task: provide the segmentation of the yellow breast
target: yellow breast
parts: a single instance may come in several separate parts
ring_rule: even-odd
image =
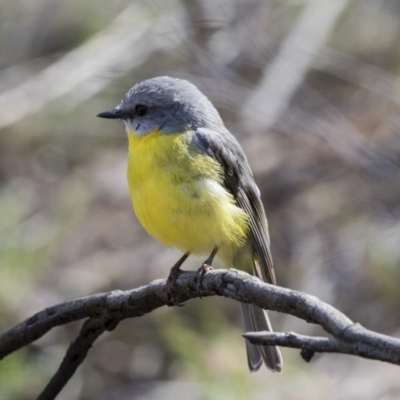
[[[133,132],[128,132],[129,144],[128,181],[134,209],[139,220],[148,233],[168,247],[175,247],[187,252],[198,254],[208,253],[215,247],[231,246],[238,247],[244,244],[248,230],[247,216],[243,210],[236,206],[233,198],[221,185],[222,180],[220,167],[218,163],[209,157],[189,150],[190,133],[164,134],[156,131],[141,137],[136,137]]]

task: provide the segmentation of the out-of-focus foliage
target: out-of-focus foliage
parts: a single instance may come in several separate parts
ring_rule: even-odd
[[[243,145],[261,191],[270,224],[273,254],[279,284],[313,294],[335,306],[368,328],[398,336],[400,296],[400,177],[399,173],[400,131],[399,105],[400,101],[400,7],[396,0],[234,0],[98,1],[0,0],[0,327],[2,331],[47,306],[96,292],[136,287],[166,275],[180,253],[164,248],[146,235],[134,217],[125,180],[126,140],[122,125],[94,118],[97,113],[116,105],[131,85],[143,79],[163,74],[189,79],[214,101],[227,125]],[[97,341],[87,360],[59,399],[263,399],[399,399],[398,367],[344,356],[321,355],[306,365],[295,350],[284,350],[285,366],[283,375],[274,375],[264,370],[252,376],[247,370],[237,304],[221,298],[191,301],[183,308],[160,309],[148,316],[126,322]],[[22,400],[34,398],[55,371],[68,345],[80,329],[78,323],[54,330],[37,342],[0,362],[0,398]],[[294,330],[308,334],[322,334],[318,329],[287,316],[274,315],[275,330]],[[197,268],[201,259],[189,259],[186,268]]]

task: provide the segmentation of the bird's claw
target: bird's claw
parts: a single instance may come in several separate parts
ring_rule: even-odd
[[[183,272],[182,270],[176,269],[171,269],[169,276],[168,276],[164,291],[166,297],[168,302],[168,305],[179,306],[183,306],[184,304],[179,302],[176,297],[177,292],[176,288],[176,284],[177,280],[179,277]]]
[[[199,295],[200,300],[202,298],[200,295],[201,292],[203,288],[202,282],[205,274],[206,273],[211,270],[213,270],[212,266],[209,265],[205,263],[203,263],[201,267],[197,270],[197,278],[196,289]]]

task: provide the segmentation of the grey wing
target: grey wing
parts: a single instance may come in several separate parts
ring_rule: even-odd
[[[275,284],[276,282],[272,259],[270,249],[270,241],[268,231],[268,225],[263,206],[260,197],[260,192],[256,185],[246,158],[239,144],[233,136],[227,131],[221,133],[202,128],[195,131],[192,139],[191,146],[216,160],[221,166],[224,174],[223,179],[224,186],[234,197],[238,205],[248,214],[250,223],[250,235],[253,248],[257,256],[257,260],[260,268],[256,268],[255,272],[257,276],[267,282]]]

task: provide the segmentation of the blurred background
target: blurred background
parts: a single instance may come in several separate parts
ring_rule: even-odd
[[[137,287],[157,278],[165,278],[180,252],[162,247],[144,232],[132,212],[126,181],[126,138],[122,124],[95,118],[96,114],[115,106],[133,84],[152,76],[167,75],[191,80],[211,99],[247,154],[261,192],[269,221],[278,284],[318,296],[369,329],[399,337],[400,273],[400,157],[400,3],[396,0],[136,0],[80,1],[28,0],[0,0],[0,327],[3,331],[47,306],[99,292]],[[263,370],[252,376],[248,373],[237,303],[226,299],[210,298],[191,301],[181,308],[163,308],[143,317],[124,321],[116,330],[101,337],[59,398],[63,400],[192,399],[360,400],[400,398],[399,368],[392,365],[340,355],[318,355],[307,365],[296,350],[283,350],[285,366],[282,376]],[[0,398],[6,400],[34,399],[49,380],[82,323],[56,328],[43,338],[0,362]],[[273,315],[275,330],[322,335],[321,329],[285,315]],[[200,259],[190,258],[184,268],[193,270],[200,265]]]

